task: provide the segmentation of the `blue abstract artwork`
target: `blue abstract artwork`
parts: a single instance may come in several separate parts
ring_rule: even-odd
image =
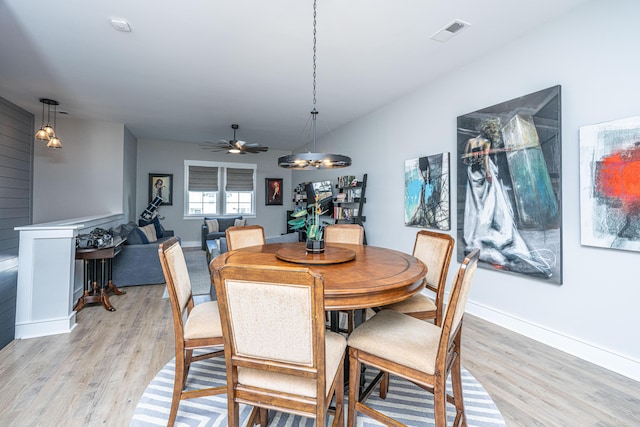
[[[405,225],[443,230],[450,230],[449,175],[449,152],[435,155],[405,160]]]

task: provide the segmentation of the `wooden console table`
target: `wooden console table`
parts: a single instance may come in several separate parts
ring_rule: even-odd
[[[116,286],[112,281],[112,260],[121,250],[125,240],[117,236],[111,246],[103,248],[96,248],[76,249],[76,260],[84,260],[84,267],[83,280],[84,292],[75,305],[74,309],[77,313],[83,308],[85,304],[94,303],[102,303],[105,309],[109,311],[115,311],[109,300],[109,293],[120,295],[127,293],[120,290]]]

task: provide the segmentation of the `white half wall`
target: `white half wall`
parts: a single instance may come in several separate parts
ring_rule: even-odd
[[[456,117],[470,112],[556,85],[561,85],[562,118],[563,284],[558,286],[516,275],[478,269],[468,310],[489,320],[640,381],[640,340],[636,331],[640,321],[640,312],[637,308],[640,297],[637,274],[640,253],[580,246],[579,159],[579,127],[586,125],[639,115],[640,61],[638,53],[640,2],[633,0],[591,1],[528,35],[496,49],[493,54],[468,64],[413,93],[340,129],[318,143],[324,152],[335,152],[352,156],[354,161],[350,168],[315,174],[311,172],[294,172],[294,183],[328,177],[335,181],[339,175],[368,173],[367,200],[365,208],[367,237],[370,244],[411,252],[417,229],[404,226],[403,210],[404,198],[403,166],[404,160],[444,152],[452,152],[451,177],[456,178]],[[457,200],[455,182],[451,182],[451,201]],[[452,203],[452,228],[456,223],[456,203]],[[454,261],[449,276],[450,284],[458,265]],[[474,37],[472,27],[458,37]]]

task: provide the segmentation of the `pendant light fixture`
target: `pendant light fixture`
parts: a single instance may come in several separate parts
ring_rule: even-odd
[[[316,33],[317,22],[316,18],[317,14],[317,0],[314,0],[313,7],[313,99],[312,122],[313,152],[300,153],[280,157],[277,162],[280,167],[297,170],[307,170],[331,168],[339,168],[346,167],[351,165],[351,158],[343,155],[316,152],[316,121],[318,113],[315,107],[316,105],[316,45],[317,40]]]
[[[47,144],[47,148],[62,148],[59,138],[56,137],[55,132],[56,117],[58,102],[54,100],[45,98],[39,100],[42,104],[42,124],[40,129],[35,133],[35,139],[49,142]],[[47,105],[47,124],[44,126],[44,106]],[[51,127],[51,109],[53,105],[54,111],[53,117],[54,123]]]

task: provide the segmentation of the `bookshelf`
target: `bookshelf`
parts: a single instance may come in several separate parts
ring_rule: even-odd
[[[363,223],[367,220],[363,213],[363,209],[366,202],[366,194],[367,174],[364,174],[361,181],[354,176],[342,176],[338,177],[338,181],[336,187],[338,191],[336,195],[333,199],[333,217],[337,223],[349,223],[358,224],[364,227]]]

